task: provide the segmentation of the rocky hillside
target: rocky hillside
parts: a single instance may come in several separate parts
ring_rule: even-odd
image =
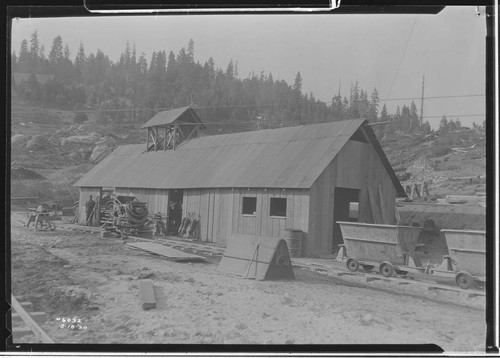
[[[53,200],[68,200],[78,198],[77,190],[70,186],[119,145],[144,142],[144,134],[139,124],[96,124],[95,118],[91,113],[86,121],[81,124],[74,123],[74,112],[47,108],[31,107],[14,95],[12,103],[11,146],[11,197],[38,197],[38,201]],[[436,133],[430,136],[397,134],[391,138],[381,138],[383,148],[402,182],[421,181],[428,181],[431,195],[442,197],[448,194],[467,195],[485,191],[485,135],[479,130],[462,129],[448,134]],[[240,127],[228,128],[222,132],[242,130]]]

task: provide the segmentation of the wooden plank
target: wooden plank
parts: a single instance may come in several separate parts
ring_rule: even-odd
[[[233,193],[230,189],[226,189],[225,199],[226,213],[226,236],[224,239],[224,244],[228,244],[227,243],[232,234],[232,230],[233,210]]]
[[[372,210],[372,214],[374,218],[374,222],[375,224],[379,224],[383,223],[382,218],[380,212],[379,205],[378,205],[372,189],[371,187],[368,187],[368,192],[370,203],[371,208]]]
[[[39,324],[43,324],[47,319],[47,314],[44,312],[30,312],[29,314],[32,319],[37,323]],[[12,324],[16,323],[17,324],[21,323],[23,319],[19,313],[13,313],[12,316]]]
[[[33,311],[33,303],[31,302],[20,302],[21,306],[25,309],[25,311],[29,312]]]
[[[294,207],[293,212],[293,226],[298,229],[301,229],[300,223],[301,205],[301,194],[298,190],[293,197],[293,203],[292,203]]]
[[[214,210],[214,205],[215,199],[213,191],[209,191],[208,196],[209,194],[208,220],[208,233],[207,238],[208,238],[207,242],[214,242],[213,230]]]
[[[156,299],[154,290],[153,283],[152,281],[148,279],[143,279],[145,280],[139,280],[140,289],[141,293],[142,308],[143,310],[147,310],[156,308]]]
[[[19,302],[18,302],[14,296],[11,296],[12,305],[16,312],[21,316],[23,321],[27,324],[32,331],[40,337],[43,343],[56,343],[52,338],[48,336],[46,332],[41,328],[38,325],[29,315],[23,308]]]
[[[378,185],[378,190],[380,203],[381,211],[381,216],[384,224],[388,224],[392,223],[390,221],[389,214],[387,211],[386,200],[385,200],[383,191],[381,185]]]
[[[254,190],[254,191],[256,199],[256,207],[255,226],[255,235],[257,236],[261,236],[262,222],[262,193],[263,189]]]
[[[286,228],[297,228],[295,227],[294,216],[294,192],[290,190],[288,192],[287,190],[286,201],[287,199],[286,217],[285,224]]]
[[[135,249],[137,249],[148,252],[168,258],[176,261],[187,260],[205,260],[205,258],[201,256],[184,252],[159,244],[152,243],[148,242],[142,242],[138,243],[127,243],[126,246]]]
[[[213,226],[214,226],[213,230],[214,232],[214,242],[219,243],[220,243],[221,231],[221,227],[220,223],[221,217],[221,197],[220,193],[218,189],[216,189],[215,197],[214,210],[214,222]]]
[[[337,181],[331,177],[331,168],[333,164],[333,160],[327,167],[323,173],[324,180],[323,183],[323,192],[322,196],[323,200],[323,207],[321,212],[322,216],[322,252],[327,253],[331,253],[333,233],[332,232],[333,228],[328,227],[334,212],[330,212],[330,195],[332,184],[332,180]]]
[[[316,229],[315,248],[316,252],[321,252],[323,244],[324,236],[322,224],[322,218],[323,204],[324,196],[323,198],[324,188],[324,177],[321,175],[316,182],[317,183],[316,188],[315,198],[314,219],[314,224]]]

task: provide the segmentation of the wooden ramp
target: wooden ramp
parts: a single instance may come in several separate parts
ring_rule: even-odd
[[[203,261],[206,259],[203,257],[198,255],[186,253],[160,244],[151,243],[147,242],[141,242],[139,243],[127,243],[126,246],[130,248],[143,251],[157,255],[165,257],[171,260],[178,261]]]

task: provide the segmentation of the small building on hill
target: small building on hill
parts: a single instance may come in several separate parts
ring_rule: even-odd
[[[151,213],[169,214],[169,202],[181,202],[183,217],[193,212],[200,217],[199,240],[225,246],[232,234],[245,234],[269,237],[284,237],[286,229],[298,229],[305,233],[303,252],[305,256],[335,253],[343,242],[337,221],[357,221],[370,223],[395,224],[395,197],[406,195],[367,120],[358,119],[238,133],[197,137],[201,124],[191,107],[180,110],[167,111],[160,116],[169,120],[147,122],[144,127],[148,132],[147,144],[120,146],[74,185],[80,187],[81,213],[89,194],[99,198],[103,188],[114,190],[116,194],[134,194],[139,200],[147,202]],[[192,118],[186,123],[180,120],[182,116]],[[86,221],[83,213],[80,221]]]

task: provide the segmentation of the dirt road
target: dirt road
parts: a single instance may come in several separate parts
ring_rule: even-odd
[[[37,232],[23,228],[24,215],[12,213],[12,292],[19,300],[34,302],[35,310],[48,312],[49,320],[42,326],[57,343],[161,343],[194,344],[198,343],[231,344],[406,344],[435,343],[447,351],[471,352],[484,350],[486,329],[484,311],[351,286],[312,272],[295,270],[297,279],[293,281],[256,281],[227,276],[217,271],[217,260],[212,259],[206,263],[178,263],[127,249],[121,239],[103,238],[96,234],[75,232],[59,229],[53,232]],[[152,278],[158,298],[157,309],[142,311],[137,279]],[[60,327],[61,317],[78,318],[86,328],[73,330]],[[35,338],[26,336],[20,342],[36,342]]]

